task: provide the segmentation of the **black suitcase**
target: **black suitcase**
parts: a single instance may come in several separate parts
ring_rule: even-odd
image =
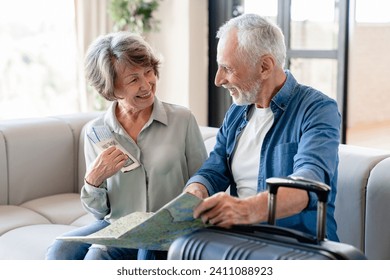
[[[268,225],[264,224],[244,226],[237,226],[227,229],[213,226],[194,231],[175,240],[171,245],[168,252],[168,259],[173,260],[284,260],[292,259],[307,260],[311,259],[324,260],[359,259],[363,260],[367,257],[358,249],[348,244],[325,240],[326,212],[326,204],[330,190],[330,187],[322,183],[295,177],[287,177],[285,178],[273,178],[267,179],[267,183],[269,194],[268,206],[269,210]],[[317,237],[302,232],[281,227],[275,225],[276,196],[279,186],[303,189],[316,193],[318,197],[317,230]]]

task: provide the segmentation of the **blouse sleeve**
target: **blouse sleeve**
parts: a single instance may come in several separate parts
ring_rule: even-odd
[[[110,209],[108,200],[107,191],[107,182],[105,181],[97,188],[90,185],[85,182],[81,190],[81,202],[84,208],[89,212],[94,215],[95,219],[103,219],[108,213]],[[84,151],[87,171],[91,165],[97,157],[99,153],[94,145],[87,135],[88,131],[90,131],[90,125],[85,128]]]

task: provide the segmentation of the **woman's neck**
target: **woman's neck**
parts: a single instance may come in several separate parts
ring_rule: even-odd
[[[119,122],[125,130],[134,141],[137,141],[137,138],[142,129],[149,119],[152,113],[153,106],[150,106],[142,110],[127,110],[123,108],[118,104],[116,110],[116,116]]]

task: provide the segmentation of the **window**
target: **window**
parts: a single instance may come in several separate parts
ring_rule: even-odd
[[[278,1],[272,0],[244,0],[243,2],[245,13],[249,13],[258,14],[266,17],[272,20],[276,23],[276,20],[278,12]]]
[[[19,118],[70,113],[79,111],[79,97],[77,89],[76,41],[75,32],[74,1],[64,0],[53,1],[49,0],[20,0],[16,1],[0,0],[0,119]]]
[[[291,0],[291,39],[290,43],[292,49],[301,49],[330,50],[338,48],[338,26],[339,20],[337,16],[337,12],[338,10],[336,5],[338,1],[323,0],[321,1]]]
[[[345,50],[346,27],[345,23],[346,7],[346,0],[318,0],[314,1],[302,0],[274,1],[266,0],[259,1],[255,0],[244,0],[245,13],[251,12],[261,14],[276,20],[276,22],[281,28],[284,34],[287,48],[286,68],[290,69],[299,82],[313,87],[321,91],[334,99],[338,102],[340,112],[344,112],[345,78]],[[342,141],[344,141],[345,135],[345,128],[343,125],[342,134]]]
[[[338,1],[331,1],[327,0],[317,1],[291,0],[291,14],[289,44],[290,48],[289,52],[290,54],[289,68],[295,76],[301,83],[313,86],[334,99],[342,99],[337,96],[343,94],[337,92],[338,74],[343,69],[339,69],[338,61],[339,39],[339,12]],[[340,49],[344,47],[341,44]]]
[[[274,1],[266,0],[245,0],[245,12],[253,12],[276,18],[286,37],[286,42],[288,46],[288,67],[299,81],[317,88],[337,100],[343,116],[343,143],[374,148],[390,149],[390,93],[390,81],[387,76],[390,59],[388,52],[390,41],[390,15],[386,6],[387,0],[355,0],[351,1],[339,0],[320,0],[316,1],[302,0]],[[348,52],[343,49],[348,41]],[[345,67],[344,62],[348,64],[348,73]],[[345,27],[350,23],[349,30]]]

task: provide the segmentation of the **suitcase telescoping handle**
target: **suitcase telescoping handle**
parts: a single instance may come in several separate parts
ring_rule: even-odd
[[[325,239],[326,227],[326,208],[328,197],[330,191],[330,187],[323,183],[316,181],[307,179],[300,177],[292,177],[285,177],[281,178],[275,177],[267,179],[266,181],[268,188],[269,195],[268,204],[268,223],[274,226],[276,217],[276,198],[277,192],[279,187],[283,187],[294,188],[305,190],[310,192],[314,192],[318,196],[317,215],[317,240],[321,241]]]

